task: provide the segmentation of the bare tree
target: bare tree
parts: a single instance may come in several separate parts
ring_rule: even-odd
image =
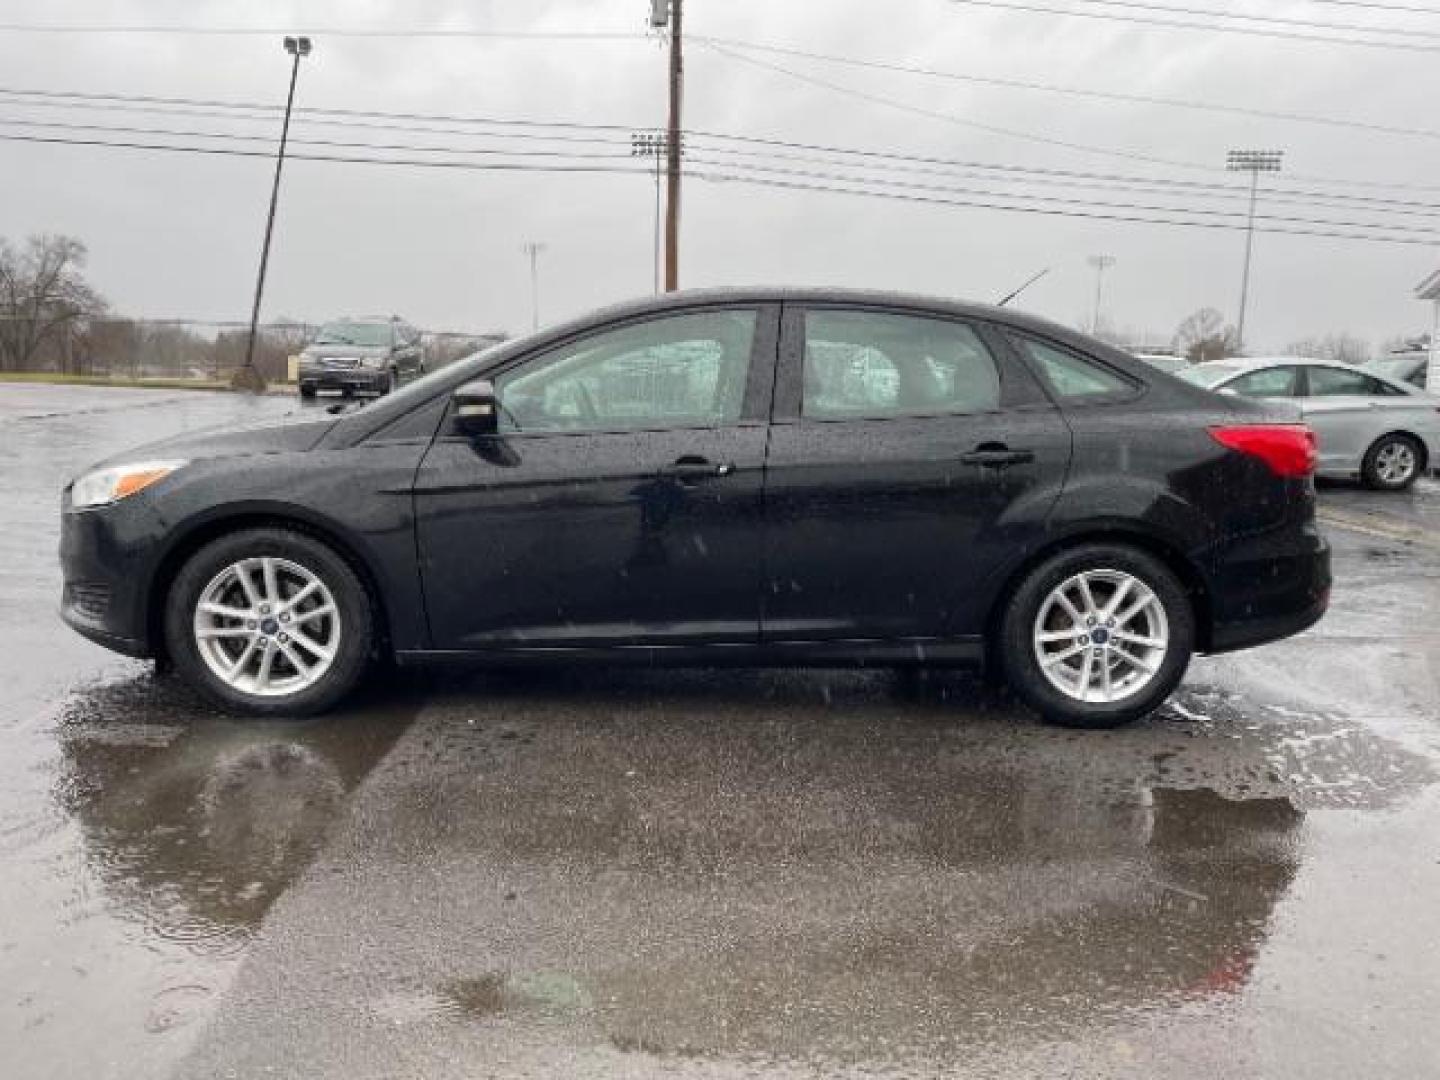
[[[1198,363],[1223,359],[1236,354],[1240,345],[1239,336],[1235,327],[1226,325],[1222,314],[1214,308],[1203,308],[1186,318],[1177,329],[1175,337],[1175,347],[1177,354],[1186,356],[1192,363]]]
[[[1324,335],[1318,338],[1307,338],[1290,343],[1285,350],[1286,355],[1307,357],[1354,365],[1366,363],[1373,353],[1367,342],[1351,334],[1339,332]]]
[[[104,312],[106,304],[81,276],[87,249],[78,239],[59,235],[44,234],[31,236],[20,249],[0,237],[0,370],[21,371],[37,366],[43,350],[69,342],[71,333],[87,319]],[[65,366],[63,354],[57,366]]]

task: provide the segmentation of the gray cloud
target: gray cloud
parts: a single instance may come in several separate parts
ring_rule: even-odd
[[[648,176],[509,175],[294,161],[287,168],[265,311],[319,319],[340,312],[399,312],[427,326],[524,329],[530,294],[521,243],[543,239],[542,310],[548,320],[650,289],[653,187]],[[1054,271],[1024,297],[1023,306],[1072,324],[1088,313],[1094,283],[1084,257],[1101,250],[1119,259],[1107,280],[1108,311],[1118,324],[1167,333],[1199,305],[1235,311],[1242,243],[1240,233],[938,207],[693,180],[685,186],[683,284],[758,282],[872,285],[993,300],[1045,265]],[[754,40],[961,72],[1429,127],[1436,90],[1433,58],[1412,54],[1024,15],[924,0],[907,3],[689,0],[687,24],[692,33]],[[121,312],[237,319],[247,313],[272,165],[261,159],[146,154],[0,142],[0,234],[53,230],[80,235],[92,248],[92,278]],[[665,56],[658,43],[319,38],[301,73],[301,105],[658,126],[664,117]],[[1092,100],[786,60],[782,66],[957,118],[1156,157],[1221,164],[1229,146],[1285,147],[1288,185],[1302,187],[1301,175],[1440,185],[1440,140]],[[1081,153],[932,119],[812,86],[694,45],[688,52],[687,127],[992,162],[1130,174],[1226,179]],[[1409,289],[1437,264],[1436,249],[1261,235],[1257,244],[1250,340],[1263,350],[1321,330],[1347,329],[1373,339],[1424,329],[1428,316]],[[278,102],[288,71],[278,41],[268,37],[52,36],[0,33],[4,85]],[[304,5],[306,26],[469,26],[524,30],[641,30],[646,0],[459,3],[333,2]],[[298,25],[297,5],[263,1],[240,4],[149,2],[9,6],[10,21]],[[216,127],[219,121],[48,111],[70,121]],[[441,141],[447,137],[321,129],[301,123],[296,134],[382,141]],[[1265,5],[1266,12],[1314,18],[1318,8],[1301,2]],[[1050,190],[1052,194],[1124,201],[1134,193]],[[1440,204],[1440,191],[1388,194]],[[6,103],[6,117],[43,114]],[[1362,207],[1325,216],[1376,217]]]

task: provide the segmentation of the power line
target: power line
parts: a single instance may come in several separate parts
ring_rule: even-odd
[[[1229,199],[1243,197],[1245,190],[1242,186],[1059,171],[1037,175],[1022,167],[1015,167],[1008,177],[1020,183],[1154,195],[1184,194],[1200,199]],[[585,142],[615,148],[613,153],[596,153],[551,149],[518,149],[502,146],[466,146],[323,139],[297,136],[291,139],[293,145],[400,152],[530,158],[617,159],[633,157],[617,139],[591,138]],[[836,167],[843,167],[964,179],[994,180],[1001,166],[955,162],[939,166],[854,163],[827,157],[723,146],[710,146],[692,139],[692,145],[706,153]],[[272,144],[273,135],[119,125],[87,124],[0,116],[0,126],[51,131],[70,131]],[[1270,204],[1353,210],[1355,205],[1392,216],[1440,219],[1440,205],[1313,192],[1278,189],[1266,195]],[[886,177],[860,177],[856,180],[888,182]],[[467,133],[473,138],[496,138],[486,133]],[[550,138],[542,135],[530,135],[534,139]]]
[[[525,41],[621,41],[636,42],[652,40],[648,35],[631,31],[524,31],[445,28],[312,26],[307,24],[261,27],[185,25],[173,24],[56,24],[0,23],[0,32],[72,35],[162,35],[228,37],[272,37],[299,33],[336,38],[482,39]]]
[[[1381,2],[1373,0],[1309,0],[1313,3],[1400,13],[1440,16],[1440,8],[1416,6]]]
[[[290,144],[346,149],[368,149],[394,152],[439,153],[525,157],[561,157],[577,159],[629,159],[629,152],[604,153],[484,147],[479,148],[407,143],[385,143],[293,137]],[[2,126],[179,138],[255,142],[273,145],[274,137],[270,135],[199,131],[117,125],[105,125],[19,119],[0,116]]]
[[[1245,12],[1226,11],[1169,4],[1159,4],[1142,0],[1071,0],[1086,5],[1153,12],[1171,15],[1184,15],[1252,23],[1343,32],[1375,33],[1432,39],[1440,39],[1440,34],[1397,27],[1378,26],[1373,24],[1339,23],[1287,17],[1259,15]]]
[[[965,119],[949,113],[932,110],[822,79],[706,41],[705,47],[729,58],[776,72],[795,80],[871,103],[956,125],[1027,141],[1050,145],[1080,152],[1178,168],[1215,171],[1214,167],[1204,163],[1165,158],[1070,141]]]
[[[504,138],[612,146],[628,136],[635,125],[548,121],[452,114],[404,113],[354,109],[296,108],[297,116],[306,123],[320,126],[415,133],[490,137],[490,133],[471,130],[475,126],[501,128]],[[999,171],[1009,175],[1056,177],[1150,186],[1175,186],[1218,193],[1242,191],[1238,186],[1199,180],[1164,177],[1141,177],[1112,173],[985,162],[853,147],[841,147],[802,141],[701,130],[687,131],[687,138],[763,147],[767,153],[779,149],[857,158],[883,163]],[[0,95],[40,99],[16,103],[28,108],[37,107],[151,113],[166,116],[194,116],[246,122],[270,121],[280,107],[263,103],[177,97],[0,88]],[[1365,195],[1274,189],[1276,195],[1428,208],[1434,204]],[[1299,177],[1309,182],[1334,186],[1440,192],[1440,185],[1423,185],[1340,178]],[[436,120],[462,126],[420,126],[416,123]],[[233,111],[257,112],[261,115],[232,115]]]
[[[618,148],[611,154],[548,149],[523,149],[406,143],[386,143],[294,137],[291,145],[351,150],[523,158],[559,158],[571,160],[628,160],[633,154]],[[273,136],[164,128],[27,120],[0,116],[0,126],[93,133],[260,143],[270,145]],[[1151,195],[1167,195],[1163,184],[1152,185],[1115,183],[1115,177],[1090,181],[1076,178],[1025,176],[1020,181],[1027,184],[1049,184]],[[933,185],[908,185],[883,177],[794,172],[790,174],[896,186],[913,186],[923,190],[956,190]],[[1243,188],[1231,185],[1206,185],[1213,190],[1195,190],[1183,185],[1181,190],[1200,198],[1230,198],[1245,194]],[[1394,216],[1440,218],[1440,206],[1415,205],[1420,208],[1378,207],[1377,211]],[[1286,198],[1279,192],[1279,197],[1267,199],[1272,204],[1312,206],[1328,209],[1354,209],[1341,203],[1302,198]],[[973,172],[959,173],[945,169],[900,169],[956,179],[996,179]],[[723,147],[702,147],[704,153],[759,158],[775,155]],[[838,167],[833,159],[781,155],[780,161]],[[1056,197],[1016,192],[969,192],[1003,198],[1052,200]],[[1200,215],[1236,214],[1240,211],[1166,207]],[[754,165],[747,162],[729,162],[734,167],[769,169],[767,165]],[[1274,215],[1267,220],[1314,222],[1310,219],[1294,219]],[[1066,201],[1106,204],[1094,199]],[[714,159],[697,159],[713,164],[728,164]],[[1366,227],[1388,227],[1367,221]]]
[[[1308,34],[1287,30],[1179,20],[1115,12],[1052,7],[1034,3],[1023,3],[1016,0],[951,0],[952,3],[1018,12],[1076,17],[1158,26],[1163,28],[1220,32],[1334,45],[1365,47],[1423,53],[1440,52],[1440,44],[1428,45],[1400,40],[1390,41]],[[1400,33],[1404,31],[1375,28],[1375,33]]]
[[[749,172],[691,172],[699,178],[732,181],[785,189],[823,191],[889,199],[898,201],[1073,218],[1234,230],[1244,226],[1216,219],[1196,220],[1187,209],[1124,203],[1088,203],[1078,200],[1047,200],[1052,205],[1016,207],[1017,196],[1001,195],[1012,202],[996,203],[994,193],[976,192],[976,198],[957,199],[954,194],[969,194],[963,189],[939,189],[949,197],[903,188],[911,185],[890,185],[894,190],[858,186],[856,180],[820,173],[777,179],[773,169],[763,172],[756,166]],[[439,161],[432,159],[379,158],[350,155],[297,153],[289,156],[294,160],[349,164],[365,164],[495,172],[650,175],[648,168],[622,165],[550,163]],[[1402,230],[1398,227],[1365,222],[1278,218],[1281,226],[1264,229],[1268,233],[1415,245],[1434,245],[1440,234]],[[23,135],[0,134],[0,140],[165,153],[182,153],[268,159],[272,156],[268,150]],[[1182,215],[1158,217],[1151,214]]]
[[[790,190],[834,193],[888,198],[896,201],[936,205],[942,205],[1069,218],[1229,230],[1244,227],[1220,222],[1199,222],[1186,220],[1043,208],[1021,208],[982,202],[947,199],[924,195],[895,193],[880,194],[868,191],[792,181],[761,179],[732,174],[692,172],[694,178],[726,182],[739,182]],[[1268,234],[1287,235],[1433,247],[1435,240],[1308,229],[1263,229]]]
[[[1206,219],[1230,218],[1243,220],[1246,216],[1244,209],[1228,210],[1126,202],[1109,202],[1097,199],[1080,199],[919,183],[895,180],[860,179],[829,173],[748,164],[740,167],[759,172],[792,177],[852,183],[879,184],[899,190],[965,194],[978,197],[1025,202],[1041,202],[1066,206],[1085,206],[1190,215]],[[1431,235],[1440,241],[1440,227],[1425,228],[1374,221],[1341,221],[1284,215],[1256,213],[1255,220],[1294,224],[1330,226]],[[696,155],[693,160],[698,164],[726,164]],[[729,167],[736,167],[736,163],[728,163]]]
[[[970,83],[1111,101],[1213,112],[1368,131],[1382,134],[1440,139],[1440,129],[1415,128],[1361,121],[1323,115],[1266,110],[1251,107],[1056,85],[1009,78],[982,76],[883,61],[833,55],[803,49],[724,38],[695,36],[693,40],[713,43],[731,48],[813,60],[828,63]]]

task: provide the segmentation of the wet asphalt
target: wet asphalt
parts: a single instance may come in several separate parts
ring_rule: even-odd
[[[1045,728],[1000,692],[964,676],[904,677],[885,672],[382,673],[339,714],[300,724],[239,722],[213,713],[176,682],[84,642],[56,618],[59,486],[91,460],[151,437],[295,408],[287,398],[0,385],[0,703],[0,1057],[6,1077],[814,1077],[825,1076],[1416,1077],[1440,1074],[1440,634],[1440,483],[1398,497],[1327,484],[1320,497],[1338,573],[1332,614],[1304,637],[1252,652],[1198,661],[1170,706],[1127,731],[1082,734]]]

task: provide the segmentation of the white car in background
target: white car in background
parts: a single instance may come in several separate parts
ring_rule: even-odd
[[[1385,490],[1404,490],[1440,459],[1440,398],[1376,371],[1312,359],[1283,357],[1275,358],[1237,358],[1194,365],[1178,373],[1180,378],[1221,393],[1286,402],[1296,405],[1319,439],[1319,475],[1360,479],[1370,487]]]

